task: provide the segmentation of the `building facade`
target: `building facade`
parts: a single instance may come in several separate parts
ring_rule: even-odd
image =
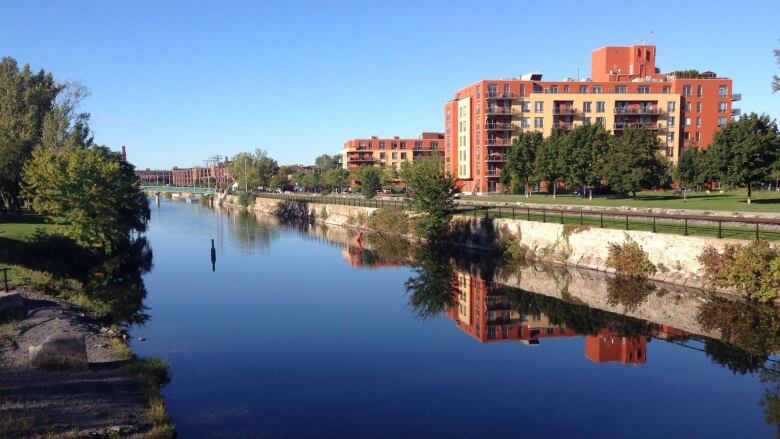
[[[138,177],[143,185],[164,185],[171,184],[172,178],[172,170],[153,170],[148,168],[144,170],[136,170],[135,173]]]
[[[343,168],[348,170],[358,168],[363,165],[381,165],[399,167],[401,163],[413,160],[420,157],[443,153],[444,133],[425,132],[415,139],[402,139],[397,136],[390,138],[380,138],[376,136],[360,139],[352,139],[345,142],[341,154],[341,163]]]
[[[717,76],[713,72],[679,71],[662,74],[655,64],[656,48],[651,45],[604,47],[592,52],[591,78],[543,82],[541,73],[534,73],[515,78],[500,80],[481,80],[459,90],[444,107],[445,133],[444,146],[445,166],[457,179],[462,191],[470,193],[494,192],[502,190],[499,179],[506,162],[506,150],[521,132],[537,131],[547,136],[555,129],[571,129],[581,125],[600,124],[617,136],[628,128],[641,127],[656,133],[663,146],[663,154],[673,162],[677,161],[683,148],[695,143],[704,149],[710,144],[716,131],[740,112],[731,105],[741,96],[732,92],[732,79]]]

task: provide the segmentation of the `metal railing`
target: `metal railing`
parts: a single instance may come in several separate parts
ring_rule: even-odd
[[[3,271],[3,279],[4,291],[7,292],[9,291],[9,281],[8,272],[11,268],[0,268],[1,271]]]
[[[614,107],[614,114],[660,114],[661,112],[660,108],[654,107]]]
[[[477,218],[502,218],[579,226],[642,231],[689,236],[703,236],[716,238],[780,240],[780,218],[752,218],[709,215],[666,214],[593,210],[580,208],[548,208],[517,205],[490,205],[464,200],[457,200],[455,214]],[[392,207],[402,209],[411,209],[410,200],[405,197],[396,199],[378,198],[367,199],[361,196],[349,195],[331,196],[321,196],[306,194],[257,193],[258,197],[276,199],[282,201],[295,201],[324,204],[333,204],[375,208]],[[499,176],[501,171],[495,170],[485,170],[485,176]]]

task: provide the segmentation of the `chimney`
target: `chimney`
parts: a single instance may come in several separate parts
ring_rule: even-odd
[[[125,145],[122,145],[121,153],[122,161],[127,162],[126,149]]]

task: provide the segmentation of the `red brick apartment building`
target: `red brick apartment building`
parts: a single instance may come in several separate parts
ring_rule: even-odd
[[[227,171],[227,166],[228,162],[224,161],[217,164],[201,167],[179,168],[175,166],[170,170],[157,170],[147,169],[134,171],[144,185],[169,184],[173,186],[207,186],[209,177],[213,183],[215,181],[220,184],[229,183],[232,179]]]
[[[662,73],[656,66],[656,47],[652,45],[637,45],[624,47],[603,47],[592,52],[591,78],[543,82],[541,73],[534,73],[515,78],[499,80],[481,80],[459,90],[444,107],[445,129],[444,152],[446,169],[456,177],[463,191],[469,193],[497,192],[502,189],[498,181],[506,161],[506,150],[519,133],[537,130],[547,137],[554,128],[570,129],[580,125],[601,124],[618,136],[628,127],[643,127],[656,133],[664,146],[663,153],[673,162],[677,161],[683,148],[695,141],[700,147],[707,148],[717,130],[740,112],[732,107],[732,102],[740,100],[741,96],[732,92],[732,80],[711,72],[681,71]]]
[[[367,138],[346,140],[341,151],[343,169],[354,169],[364,165],[383,165],[399,167],[402,162],[411,161],[417,158],[443,152],[444,142],[444,133],[425,132],[415,139],[403,139],[397,136],[390,138],[381,138],[374,136]]]

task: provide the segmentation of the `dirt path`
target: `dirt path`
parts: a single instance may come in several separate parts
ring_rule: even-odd
[[[0,326],[0,438],[75,437],[139,437],[151,427],[145,416],[147,403],[137,384],[119,369],[120,364],[109,337],[101,332],[99,323],[88,317],[79,309],[65,302],[35,293],[23,291],[24,304],[18,315],[18,321]],[[63,332],[82,332],[87,342],[88,370],[76,372],[54,372],[30,368],[28,346],[41,344],[48,335]]]

